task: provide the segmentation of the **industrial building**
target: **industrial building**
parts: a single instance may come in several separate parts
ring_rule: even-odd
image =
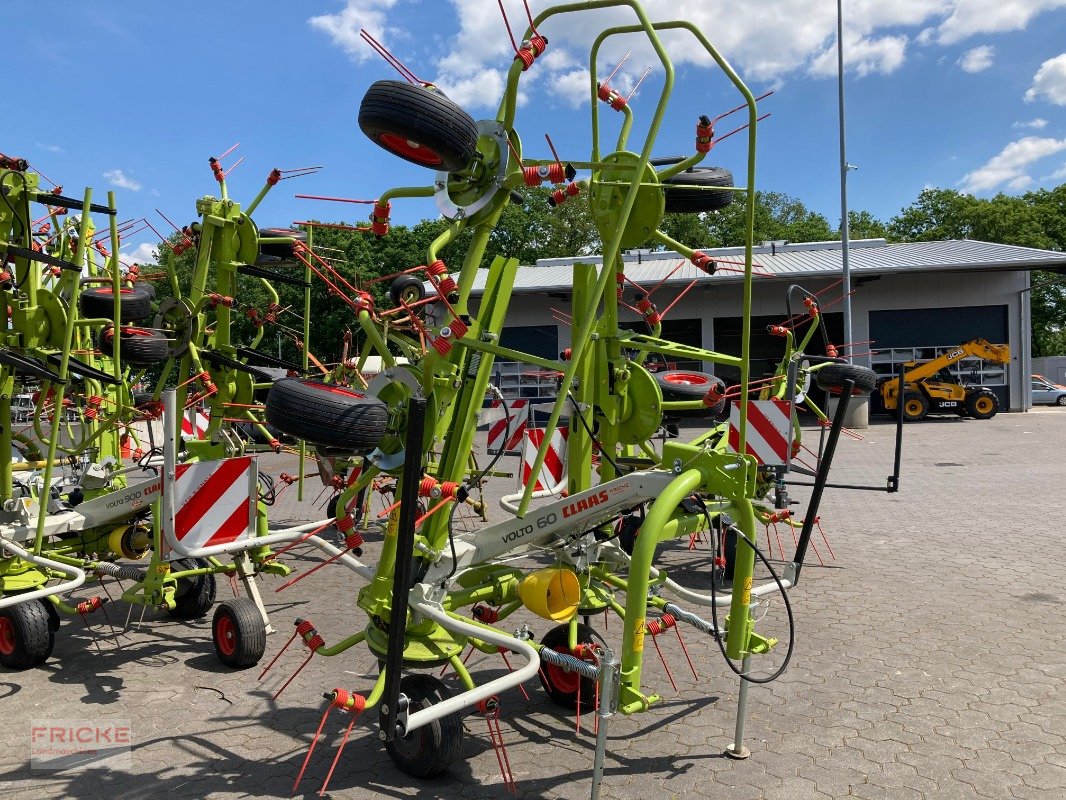
[[[886,374],[901,362],[930,359],[976,337],[1011,346],[1011,363],[1006,367],[968,358],[951,368],[964,383],[987,385],[999,395],[1002,410],[1022,411],[1031,407],[1030,270],[1066,268],[1066,253],[968,240],[890,244],[881,238],[850,242],[849,259],[852,274],[853,360]],[[626,277],[645,289],[659,286],[652,298],[660,312],[673,304],[663,323],[663,338],[733,355],[740,353],[743,248],[704,249],[718,264],[713,276],[696,269],[675,252],[634,251],[624,254]],[[766,333],[766,326],[785,321],[787,288],[794,283],[820,295],[830,342],[844,346],[841,307],[842,250],[840,241],[793,244],[775,241],[754,248],[752,376],[771,373],[782,352],[781,340]],[[518,269],[502,344],[553,359],[570,344],[571,279],[573,263],[601,263],[597,256],[542,260]],[[501,366],[500,379],[511,396],[550,396],[553,374],[516,364]],[[709,364],[678,364],[682,368],[715,371],[728,381],[729,371]],[[622,323],[640,330],[642,323],[634,311],[622,310]],[[487,271],[482,270],[474,287],[475,298],[483,289]],[[631,306],[638,289],[627,283],[625,298]]]

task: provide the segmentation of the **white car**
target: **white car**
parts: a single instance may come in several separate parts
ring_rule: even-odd
[[[1049,404],[1061,406],[1066,406],[1066,386],[1057,385],[1052,383],[1042,376],[1034,375],[1031,380],[1032,392],[1032,401],[1034,405],[1039,404]]]

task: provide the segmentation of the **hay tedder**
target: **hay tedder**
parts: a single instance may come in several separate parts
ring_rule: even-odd
[[[281,445],[257,417],[256,390],[267,390],[271,376],[260,368],[278,360],[255,349],[264,334],[260,323],[248,343],[234,341],[231,311],[237,304],[237,274],[264,288],[267,319],[279,312],[273,282],[308,283],[270,269],[290,251],[301,231],[259,230],[248,214],[284,176],[275,169],[247,210],[227,197],[225,174],[214,157],[210,163],[222,195],[197,201],[198,219],[179,233],[168,260],[169,296],[157,302],[155,288],[136,265],[123,265],[119,253],[121,234],[149,225],[146,220],[117,223],[113,195],[106,206],[92,203],[89,188],[81,201],[39,188],[40,176],[23,159],[3,157],[0,185],[5,202],[0,207],[0,286],[10,319],[0,347],[0,450],[11,455],[0,460],[0,663],[15,670],[38,666],[50,656],[63,613],[86,619],[114,599],[107,585],[120,585],[120,598],[133,606],[163,609],[173,619],[201,619],[215,604],[217,575],[230,579],[235,597],[216,607],[213,629],[217,654],[228,666],[247,667],[257,662],[265,649],[269,622],[252,577],[258,573],[285,575],[291,570],[277,560],[269,545],[307,532],[268,532],[267,508],[275,493],[270,477],[260,476],[250,452],[256,440],[277,451]],[[161,396],[164,386],[173,386],[182,409],[168,420],[180,436],[185,412],[207,411],[208,421],[198,435],[182,437],[182,468],[166,476],[162,472]],[[11,409],[15,386],[38,385],[30,418],[21,427]],[[173,268],[173,255],[194,248],[195,266],[184,286]],[[183,511],[165,523],[159,511],[164,488],[182,498]],[[104,592],[71,606],[62,597],[87,582]],[[106,217],[108,226],[96,234],[93,215]],[[335,555],[337,550],[313,536],[306,539]],[[304,364],[284,364],[296,375],[308,366]],[[248,597],[236,597],[240,581]],[[81,212],[66,222],[68,210]]]
[[[399,158],[437,170],[430,185],[389,189],[373,205],[370,230],[387,236],[392,200],[432,197],[449,226],[427,249],[425,263],[394,275],[390,309],[377,308],[369,290],[348,285],[347,298],[363,335],[362,351],[324,380],[291,378],[274,382],[265,406],[269,424],[316,447],[320,459],[348,477],[334,508],[350,554],[373,537],[382,546],[376,565],[348,564],[363,582],[356,600],[368,623],[331,646],[309,620],[298,620],[294,634],[313,655],[336,656],[360,644],[370,649],[382,668],[368,692],[337,688],[329,694],[319,734],[334,707],[350,714],[349,732],[362,711],[377,709],[379,738],[400,770],[418,777],[437,775],[459,756],[464,714],[498,710],[499,695],[538,674],[553,702],[596,711],[599,723],[593,792],[598,792],[609,716],[647,711],[661,696],[643,685],[646,636],[683,623],[714,639],[741,682],[735,737],[726,752],[744,758],[744,710],[749,683],[771,681],[785,669],[793,645],[768,676],[755,675],[753,660],[774,650],[778,640],[757,632],[751,610],[758,597],[787,592],[797,581],[818,509],[816,499],[801,523],[796,555],[779,576],[755,542],[757,521],[788,519],[785,478],[789,453],[801,445],[795,405],[811,378],[843,395],[814,475],[815,497],[821,496],[850,395],[873,388],[873,373],[834,356],[804,353],[820,326],[817,298],[797,288],[808,311],[790,318],[780,331],[785,351],[776,376],[756,383],[748,376],[757,100],[701,32],[686,22],[650,22],[639,3],[606,0],[553,7],[533,19],[515,54],[497,117],[476,122],[436,87],[419,79],[364,33],[405,78],[373,83],[362,100],[358,125],[371,140]],[[518,262],[498,256],[488,265],[484,293],[475,309],[470,294],[493,228],[519,188],[552,184],[551,204],[586,201],[602,239],[602,261],[574,266],[571,347],[556,361],[500,344]],[[744,273],[742,351],[729,355],[662,339],[661,316],[645,291],[627,278],[621,252],[650,242],[670,247],[707,275],[719,268],[710,256],[659,231],[665,210],[707,211],[728,204],[741,191],[749,209]],[[507,518],[472,530],[457,530],[458,512],[480,495],[499,457],[480,469],[470,458],[485,398],[502,394],[489,383],[497,357],[559,373],[558,393],[530,472],[539,475],[562,417],[568,421],[566,484],[538,489],[533,481],[500,501]],[[541,29],[561,15],[617,6],[631,8],[636,22],[600,33],[591,50],[592,146],[587,160],[537,159],[525,154],[515,124],[519,82],[548,46]],[[699,164],[716,143],[715,119],[698,117],[692,156],[664,161],[652,158],[673,85],[674,70],[660,37],[661,31],[686,31],[707,52],[739,94],[747,120],[747,190],[705,180]],[[640,150],[628,149],[634,113],[625,98],[597,76],[598,51],[609,36],[644,34],[666,77]],[[653,566],[659,542],[702,534],[724,553],[727,533],[736,543],[728,563],[733,588],[701,593],[681,585]],[[752,454],[749,432],[757,403],[772,404],[783,416],[784,459],[776,466]],[[739,370],[740,384],[730,389],[713,377],[676,378],[666,392],[648,367],[651,359],[706,362]],[[467,648],[515,655],[523,662],[506,675],[479,682],[461,658]],[[693,439],[652,442],[665,421],[687,416],[705,419],[710,429]],[[393,481],[396,502],[383,526],[366,512],[365,493],[385,478]],[[523,608],[556,624],[538,643],[524,626],[508,631],[507,619]],[[582,619],[604,612],[622,618],[622,641],[610,645]],[[599,100],[622,117],[614,148],[603,147]],[[448,266],[439,253],[465,231],[473,234],[461,263]],[[629,300],[648,325],[645,333],[621,328],[618,312]],[[463,686],[457,694],[427,669],[451,666]],[[381,358],[384,368],[367,384],[357,378],[368,357]],[[752,585],[757,558],[770,573],[765,585]]]
[[[726,754],[744,759],[745,708],[750,684],[771,682],[784,672],[793,651],[790,591],[799,579],[850,398],[875,387],[872,371],[847,363],[827,341],[813,353],[822,324],[818,297],[795,285],[786,290],[781,359],[773,376],[756,379],[749,372],[757,100],[703,33],[687,22],[652,22],[636,0],[591,0],[529,13],[495,118],[477,120],[363,34],[404,77],[372,84],[358,109],[361,131],[394,156],[436,171],[428,185],[389,189],[374,200],[368,233],[387,237],[393,201],[431,197],[448,224],[426,251],[425,262],[392,275],[388,307],[313,248],[314,224],[261,230],[250,216],[277,181],[316,169],[271,172],[261,192],[245,209],[228,197],[223,156],[210,161],[221,195],[197,200],[197,219],[168,240],[167,296],[162,300],[136,268],[123,268],[113,196],[105,207],[42,190],[25,161],[4,157],[0,174],[0,288],[10,316],[0,354],[0,452],[21,444],[18,459],[0,461],[0,664],[25,669],[47,660],[62,612],[84,616],[104,606],[100,597],[69,606],[62,597],[85,582],[128,581],[121,599],[183,618],[203,617],[213,605],[218,574],[243,583],[247,594],[218,605],[211,629],[222,663],[243,669],[262,660],[270,627],[253,575],[289,575],[272,547],[307,542],[355,575],[365,624],[332,645],[304,619],[264,673],[297,638],[313,656],[332,657],[363,645],[381,667],[370,687],[332,690],[297,784],[333,708],[351,715],[344,741],[363,711],[376,710],[379,738],[400,770],[417,777],[437,776],[459,757],[466,713],[498,719],[500,695],[538,675],[553,703],[597,715],[593,797],[599,793],[610,716],[647,711],[662,699],[644,672],[645,642],[671,627],[688,626],[712,640],[740,681],[735,732]],[[484,266],[486,246],[504,210],[525,188],[550,186],[550,204],[586,203],[601,239],[601,258],[573,266],[571,347],[554,360],[502,344],[518,260],[497,256]],[[632,23],[602,31],[590,52],[591,150],[582,160],[530,157],[515,127],[520,81],[549,46],[544,32],[571,14],[618,7],[632,12]],[[472,456],[486,401],[495,397],[508,440],[518,417],[491,379],[497,358],[558,375],[558,391],[529,471],[539,476],[562,424],[567,428],[565,480],[521,486],[490,523],[485,495],[504,447],[483,467]],[[665,339],[654,293],[627,277],[623,251],[648,245],[676,250],[700,278],[728,268],[743,274],[741,352],[722,353]],[[662,34],[691,36],[739,96],[737,108],[695,121],[693,153],[684,158],[654,158],[675,81]],[[328,519],[278,531],[268,526],[274,484],[258,472],[255,449],[281,450],[282,435],[299,440],[301,486],[311,448],[325,484],[335,490]],[[641,143],[634,144],[631,102],[597,73],[603,42],[625,34],[645,37],[665,78]],[[661,231],[666,212],[710,213],[738,197],[747,205],[744,260],[721,261]],[[321,285],[351,308],[361,344],[330,367],[309,354],[312,292]],[[715,554],[709,591],[685,586],[656,564],[658,544],[683,537],[708,539]],[[275,286],[281,282],[302,290],[302,329],[291,336],[304,356],[298,365],[260,351],[265,327],[285,312]],[[728,170],[699,166],[719,141],[746,133],[745,186],[735,186]],[[779,573],[757,542],[757,527],[780,522],[793,526],[796,549]],[[757,628],[753,608],[779,594],[790,626],[787,647]],[[800,402],[824,425],[816,464],[798,468]],[[39,383],[33,421],[16,433],[10,405],[16,381]],[[479,680],[462,657],[467,648],[505,657],[509,672]],[[702,362],[740,373],[732,387],[706,373],[653,370],[667,361]],[[792,518],[788,488],[796,471],[814,479],[803,519]],[[841,397],[831,422],[806,393],[812,380]],[[621,618],[620,639],[610,642],[588,622],[600,613]],[[683,419],[703,424],[695,438],[659,435]],[[531,613],[554,625],[539,641],[520,620]],[[440,254],[462,236],[469,244],[459,263],[446,264]],[[182,436],[184,417],[206,411],[201,435]],[[174,256],[191,247],[197,255],[190,275],[179,275]],[[368,496],[391,491],[393,503],[381,514],[371,514]],[[743,125],[720,135],[715,127],[731,113],[747,114]],[[463,688],[456,693],[431,670],[451,667]],[[92,215],[106,216],[109,247],[97,240]],[[345,540],[338,547],[317,535],[332,524]],[[628,330],[624,309],[636,312],[646,329]],[[248,305],[248,284],[266,300],[262,310]],[[471,291],[483,266],[485,290],[476,304]],[[889,490],[898,487],[899,439]],[[373,541],[377,563],[359,560]]]

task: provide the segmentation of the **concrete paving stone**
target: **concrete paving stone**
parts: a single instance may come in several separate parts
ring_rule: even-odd
[[[647,686],[665,687],[667,700],[646,714],[612,720],[603,798],[715,796],[716,800],[792,797],[1056,798],[1065,797],[1062,697],[1066,696],[1066,643],[1046,634],[1036,645],[1031,632],[1056,630],[1066,592],[1051,588],[1066,584],[1066,542],[1040,515],[1066,482],[1066,414],[1050,408],[1024,415],[1002,414],[987,422],[950,419],[908,427],[900,494],[827,492],[819,515],[837,556],[826,568],[810,562],[792,593],[798,625],[792,668],[776,684],[751,690],[746,740],[754,757],[739,763],[721,757],[733,734],[737,684],[711,640],[683,631],[701,678],[694,682],[674,639],[661,639],[681,694],[674,695],[652,650],[646,664]],[[275,704],[268,697],[302,661],[306,651],[293,647],[261,684],[254,671],[232,673],[215,664],[207,619],[182,624],[149,609],[140,628],[123,632],[118,646],[65,619],[50,664],[30,672],[0,674],[2,711],[15,728],[48,715],[132,717],[136,741],[132,769],[52,776],[27,770],[28,742],[17,738],[0,752],[0,797],[134,800],[143,797],[286,798],[322,713],[322,692],[338,685],[365,692],[373,679],[375,658],[358,647],[332,659],[314,658]],[[534,679],[528,705],[516,691],[505,696],[504,732],[522,798],[586,798],[591,774],[592,738],[574,736],[572,720],[548,702]],[[504,798],[496,759],[476,719],[469,719],[463,759],[443,781],[417,782],[400,774],[375,741],[369,717],[346,748],[329,789],[332,798]],[[259,581],[278,633],[268,639],[268,658],[288,639],[295,617],[311,618],[330,644],[366,626],[364,614],[353,606],[358,583],[342,570],[330,566],[278,595],[279,578]],[[835,476],[883,481],[892,452],[891,427],[874,422],[861,442],[841,442]],[[664,545],[656,558],[683,581],[706,588],[706,561],[680,543]],[[274,508],[274,525],[319,518],[325,501],[314,486],[302,504],[291,489]],[[313,797],[328,769],[343,725],[332,719],[300,789]],[[266,472],[297,471],[291,455],[262,457]],[[779,602],[757,628],[785,636]],[[302,571],[319,562],[306,547],[289,554]],[[542,636],[552,625],[522,613],[514,618]],[[478,675],[501,675],[498,659],[477,658]],[[106,606],[111,620],[121,627],[128,607],[119,602]],[[988,531],[995,531],[995,552],[1011,554],[990,566]],[[368,564],[375,559],[380,539],[366,542]],[[936,468],[944,460],[966,464],[964,468]],[[605,633],[616,638],[621,628],[613,619]],[[488,498],[495,517],[500,487]]]
[[[924,800],[922,793],[912,789],[897,787],[886,787],[873,783],[859,783],[851,787],[848,795],[866,800]]]

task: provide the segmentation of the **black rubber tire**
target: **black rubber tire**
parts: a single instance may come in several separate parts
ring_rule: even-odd
[[[632,514],[623,518],[619,524],[618,543],[625,553],[631,556],[635,545],[635,541],[643,520],[637,514]]]
[[[664,401],[684,401],[701,400],[712,387],[723,391],[726,387],[722,380],[713,375],[703,373],[678,370],[668,370],[653,374],[661,390]],[[713,406],[690,410],[672,410],[665,413],[664,417],[670,420],[693,418],[699,419],[717,417],[727,405],[727,400],[723,399]]]
[[[877,387],[878,375],[872,370],[862,366],[844,363],[831,363],[817,369],[814,373],[818,387],[831,393],[839,394],[846,380],[854,380],[853,395],[869,394]]]
[[[388,415],[387,407],[377,399],[342,386],[295,378],[286,378],[274,382],[266,399],[266,421],[283,433],[334,450],[352,453],[371,450],[380,443],[386,431]]]
[[[193,577],[178,579],[175,594],[175,608],[167,610],[168,615],[176,619],[190,620],[204,617],[214,604],[216,596],[216,582],[214,574],[204,574]],[[171,561],[171,571],[176,572],[207,567],[209,563],[206,559],[188,558]]]
[[[427,297],[423,281],[414,275],[403,275],[396,278],[390,285],[389,296],[393,306],[401,306],[401,299],[409,306]]]
[[[78,303],[80,315],[85,318],[113,319],[114,299],[112,286],[95,286],[81,290]],[[141,285],[120,288],[121,304],[121,323],[135,323],[147,319],[152,312],[151,306],[153,293]]]
[[[1056,400],[1055,405],[1062,407],[1066,405],[1066,393],[1057,397]]]
[[[449,172],[459,171],[468,167],[475,156],[478,138],[477,124],[467,113],[440,91],[402,81],[382,80],[371,85],[362,99],[358,116],[359,127],[372,141],[397,156],[412,163]]]
[[[998,413],[999,409],[999,401],[997,396],[992,392],[988,390],[977,390],[967,395],[965,399],[965,408],[969,415],[974,418],[980,420],[985,420],[990,419]],[[981,398],[987,398],[991,403],[990,407],[985,403],[981,402]]]
[[[443,774],[460,755],[462,746],[463,722],[459,713],[454,712],[385,744],[385,748],[393,762],[402,772],[417,778],[430,778]],[[409,700],[408,708],[412,712],[424,709],[450,697],[452,693],[442,681],[430,674],[414,673],[403,676],[400,682],[400,690]]]
[[[294,258],[294,249],[292,244],[284,243],[264,243],[260,242],[260,256],[268,256],[285,260],[290,260]],[[259,238],[277,238],[286,237],[306,244],[307,236],[305,231],[287,228],[259,228]]]
[[[121,343],[121,356],[123,364],[136,367],[148,367],[166,361],[169,356],[171,343],[162,332],[133,326],[119,326],[119,332]],[[113,356],[114,326],[109,326],[100,334],[99,347],[102,354],[109,357]]]
[[[577,709],[578,691],[578,684],[580,681],[580,707],[583,712],[595,708],[596,689],[594,680],[544,663],[539,673],[542,685],[552,702],[561,707],[573,711]],[[568,623],[552,628],[542,639],[543,646],[556,651],[570,654],[569,645]],[[589,644],[597,640],[595,631],[582,623],[577,623],[577,640],[579,644]],[[567,683],[561,686],[557,681],[565,676]]]
[[[0,661],[0,666],[13,670],[24,670],[39,666],[45,662],[51,654],[54,646],[56,628],[52,624],[49,613],[42,600],[34,600],[13,605],[0,611]]]
[[[929,403],[925,396],[918,392],[911,391],[904,393],[902,400],[904,404],[904,413],[903,417],[905,422],[915,422],[923,420],[927,416],[929,409]],[[908,413],[908,404],[913,403],[915,409],[912,413]]]
[[[735,525],[730,525],[725,528],[725,543],[724,552],[725,562],[724,574],[725,578],[732,580],[735,571],[737,547],[740,536],[739,530]]]
[[[671,184],[714,187],[731,187],[735,184],[733,175],[729,170],[719,167],[693,167],[664,181],[665,209],[666,213],[698,213],[718,210],[729,206],[733,201],[733,192],[725,190],[719,191],[689,188],[672,188]]]
[[[263,657],[266,647],[266,625],[254,601],[249,598],[242,597],[224,601],[216,608],[212,621],[212,639],[217,656],[223,665],[236,669],[245,669],[256,665]]]

